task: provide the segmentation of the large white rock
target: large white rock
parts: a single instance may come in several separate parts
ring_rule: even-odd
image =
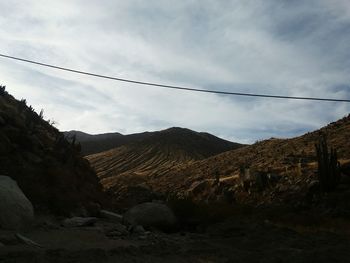
[[[33,207],[31,203],[20,189],[17,184],[14,180],[7,176],[0,176],[0,228],[9,229],[16,229],[28,226],[33,221],[34,217],[34,212]]]
[[[124,215],[124,221],[132,225],[141,225],[145,227],[151,227],[163,228],[165,229],[174,226],[176,223],[176,218],[171,209],[165,205],[160,203],[150,202],[140,204],[128,210]]]

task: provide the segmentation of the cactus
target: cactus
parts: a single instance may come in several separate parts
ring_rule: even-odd
[[[6,91],[6,86],[4,86],[0,85],[0,96],[4,96],[7,92]]]
[[[326,137],[322,136],[319,141],[319,143],[315,145],[316,149],[318,164],[318,177],[320,184],[320,190],[323,192],[329,192],[335,190],[339,182],[340,178],[340,165],[337,158],[337,152],[335,149],[331,148],[329,153]]]

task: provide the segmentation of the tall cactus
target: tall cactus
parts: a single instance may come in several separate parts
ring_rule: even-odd
[[[329,192],[335,190],[339,182],[340,176],[340,165],[337,158],[337,152],[335,149],[331,148],[329,153],[326,137],[322,136],[319,141],[319,143],[315,145],[316,149],[318,164],[318,175],[320,186],[321,191],[325,192]]]

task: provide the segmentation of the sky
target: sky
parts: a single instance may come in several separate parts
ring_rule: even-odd
[[[81,0],[30,0],[22,1],[0,0],[0,53],[94,73],[135,80],[204,89],[292,96],[322,97],[350,99],[350,2],[346,0],[292,0],[236,1],[186,0],[182,1],[158,0],[101,0],[97,1]],[[319,102],[239,97],[161,89],[94,78],[18,62],[0,58],[0,84],[5,85],[7,90],[18,99],[24,98],[38,111],[44,109],[44,117],[54,121],[60,130],[78,130],[93,134],[109,132],[120,132],[124,134],[165,129],[173,126],[208,132],[233,141],[248,143],[272,137],[293,137],[319,128],[350,113],[350,103]]]

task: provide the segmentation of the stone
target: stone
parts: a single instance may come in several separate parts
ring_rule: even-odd
[[[140,204],[128,210],[124,215],[123,220],[127,223],[134,226],[139,225],[146,227],[154,227],[162,229],[172,228],[176,223],[176,218],[174,214],[170,208],[163,204],[157,203],[148,202],[146,203]]]
[[[14,180],[7,176],[0,176],[0,228],[9,229],[17,229],[29,226],[33,222],[34,218],[34,211],[33,206],[27,198]]]
[[[109,233],[117,232],[121,234],[122,235],[128,235],[129,233],[126,226],[119,223],[117,223],[107,229],[105,232],[108,234]]]
[[[43,246],[24,236],[18,233],[15,235],[18,240],[27,245],[40,248],[43,248]]]
[[[123,216],[116,213],[111,212],[106,210],[100,210],[100,213],[101,217],[106,218],[114,222],[121,223],[123,220]]]
[[[68,227],[77,227],[90,226],[94,225],[97,221],[97,218],[93,217],[73,217],[71,218],[65,219],[62,224],[63,226]]]
[[[132,230],[134,234],[143,235],[145,234],[145,228],[144,230],[143,226],[139,225],[136,225]]]

